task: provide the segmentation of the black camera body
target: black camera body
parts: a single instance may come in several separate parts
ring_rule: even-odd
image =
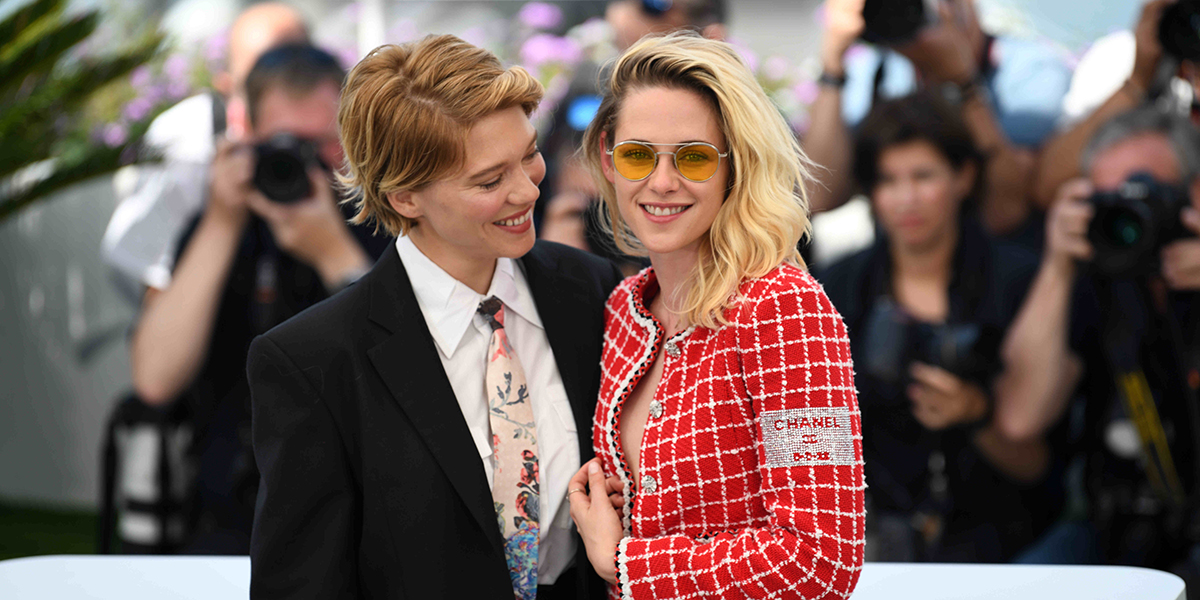
[[[274,202],[287,204],[312,196],[312,188],[308,175],[308,169],[313,166],[326,168],[319,156],[315,142],[286,132],[274,135],[266,141],[255,146],[256,164],[252,183],[266,197]]]
[[[862,372],[890,385],[900,385],[910,380],[909,368],[913,362],[920,362],[941,368],[963,379],[984,384],[999,370],[999,349],[1003,334],[998,328],[969,323],[947,324],[931,324],[917,321],[889,299],[879,298],[864,324],[866,334],[862,364],[858,365]]]
[[[1195,61],[1200,60],[1200,0],[1179,0],[1166,8],[1159,23],[1158,38],[1164,50],[1169,54],[1177,59]]]
[[[1088,230],[1088,238],[1094,249],[1091,270],[1097,275],[1105,277],[1135,277],[1159,272],[1159,251],[1164,245],[1188,235],[1180,220],[1182,210],[1190,203],[1186,188],[1160,183],[1148,174],[1139,173],[1132,176],[1115,191],[1094,193],[1089,199],[1095,211]]]
[[[939,0],[865,0],[862,11],[864,22],[863,40],[874,44],[887,45],[898,44],[913,40],[919,31],[937,21]]]

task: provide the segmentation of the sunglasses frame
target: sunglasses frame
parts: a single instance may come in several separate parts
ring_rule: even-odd
[[[613,148],[604,150],[612,162],[614,171],[624,179],[634,182],[646,180],[658,166],[658,156],[662,154],[669,154],[673,156],[673,164],[677,172],[686,180],[695,183],[703,183],[713,179],[720,167],[721,159],[729,157],[729,152],[722,153],[717,147],[706,142],[666,143],[656,144],[635,140],[626,140],[615,144]],[[702,180],[692,179],[683,174],[678,165],[678,151],[684,147],[697,146],[706,146],[713,149],[716,153],[718,158],[716,167],[712,175]],[[647,175],[638,179],[633,179],[626,176],[617,169],[614,154],[615,150],[625,144],[634,144],[648,147],[654,154],[654,164]],[[676,150],[671,152],[654,150],[654,146],[675,146]]]

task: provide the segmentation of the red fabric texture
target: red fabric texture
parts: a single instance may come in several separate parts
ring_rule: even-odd
[[[625,481],[624,537],[616,555],[618,585],[610,586],[610,598],[848,598],[857,581],[864,557],[865,516],[861,424],[854,385],[850,348],[844,324],[818,283],[804,270],[785,264],[763,277],[743,282],[733,305],[724,313],[730,322],[716,330],[693,326],[668,340],[642,300],[648,291],[658,293],[652,268],[625,280],[607,300],[602,381],[592,440],[607,476],[618,475]],[[819,464],[779,466],[768,458],[763,429],[781,422],[763,412],[792,411],[789,415],[822,414],[831,409],[848,416],[850,431],[844,433],[842,459]],[[634,481],[624,462],[618,431],[622,404],[652,364],[661,346],[664,350],[663,376],[653,398],[662,406],[648,417],[641,447],[639,477],[654,479],[647,485]]]

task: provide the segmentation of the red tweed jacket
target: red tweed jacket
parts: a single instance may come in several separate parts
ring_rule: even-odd
[[[668,339],[643,300],[658,291],[652,268],[625,280],[608,299],[600,394],[592,440],[608,477],[618,473],[625,483],[624,536],[617,549],[617,586],[610,586],[610,598],[846,598],[857,583],[864,556],[864,485],[861,430],[849,345],[844,324],[818,283],[800,269],[785,265],[758,279],[743,281],[737,302],[724,313],[730,322],[716,330],[693,326]],[[641,446],[640,481],[634,481],[624,461],[618,430],[623,403],[662,349],[665,353],[662,377],[651,404]]]

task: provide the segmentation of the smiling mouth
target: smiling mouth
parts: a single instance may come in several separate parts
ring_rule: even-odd
[[[495,221],[493,223],[500,226],[515,226],[523,224],[529,220],[532,216],[532,208],[521,215],[507,220]]]
[[[667,207],[661,207],[642,204],[641,207],[647,213],[654,216],[669,216],[678,214],[690,208],[690,205]]]

